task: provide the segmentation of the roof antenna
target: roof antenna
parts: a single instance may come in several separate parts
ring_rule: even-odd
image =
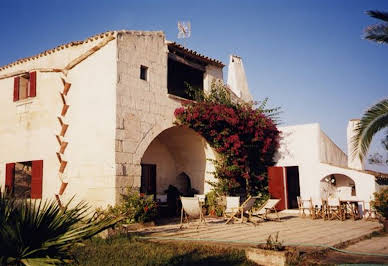
[[[184,46],[186,46],[186,42],[185,40],[191,36],[191,25],[190,21],[178,21],[178,39],[184,39]]]

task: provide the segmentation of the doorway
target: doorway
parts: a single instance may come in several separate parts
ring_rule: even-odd
[[[148,195],[154,195],[154,199],[156,196],[156,165],[154,164],[141,164],[141,183],[140,192],[145,194]]]
[[[286,167],[287,187],[287,195],[288,209],[293,209],[298,208],[297,197],[300,196],[300,192],[299,175],[298,166],[294,166],[290,167]]]

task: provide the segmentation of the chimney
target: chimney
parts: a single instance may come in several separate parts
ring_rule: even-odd
[[[242,60],[241,58],[235,55],[231,55],[230,58],[228,69],[228,74],[227,83],[233,92],[244,101],[248,102],[253,100],[253,98],[249,91],[248,85],[243,65]]]
[[[360,121],[359,119],[353,119],[348,122],[347,132],[347,136],[348,156],[348,167],[354,169],[361,170],[365,170],[363,162],[360,160],[358,156],[357,156],[353,158],[352,153],[352,139],[355,134],[356,136],[355,130],[358,125]]]

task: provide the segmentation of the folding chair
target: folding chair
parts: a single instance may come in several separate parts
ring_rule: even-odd
[[[227,219],[231,217],[236,211],[237,213],[240,206],[240,197],[236,196],[237,197],[231,196],[227,196],[226,199],[226,207],[224,213],[224,217]]]
[[[180,197],[182,205],[181,214],[181,224],[180,228],[184,227],[183,226],[183,222],[184,218],[189,224],[189,219],[198,219],[199,217],[199,223],[197,227],[197,230],[202,221],[205,225],[206,223],[202,212],[202,208],[198,197]]]
[[[301,199],[301,197],[297,196],[297,200],[299,211],[299,216],[301,217],[305,217],[308,215],[305,212],[306,209],[309,213],[312,218],[314,209],[313,211],[312,199],[306,200]]]
[[[227,220],[225,223],[226,224],[227,224],[233,220],[237,220],[241,223],[245,222],[244,221],[244,214],[247,213],[248,213],[248,222],[251,222],[256,225],[256,223],[251,219],[252,217],[252,209],[254,205],[255,201],[260,197],[254,196],[256,197],[249,196],[247,200],[240,205],[237,210],[235,210]],[[237,217],[238,214],[240,214],[240,217]]]
[[[342,221],[345,220],[345,213],[341,204],[341,202],[339,198],[328,198],[327,203],[328,218],[329,220],[338,219]]]
[[[274,211],[277,217],[277,220],[280,221],[280,218],[276,209],[276,205],[280,202],[280,199],[268,199],[265,203],[258,208],[253,214],[266,220],[268,220],[268,213],[271,213],[269,212]]]
[[[371,206],[370,202],[367,202],[363,201],[363,217],[366,221],[371,220],[376,220],[378,216],[377,215],[376,210]]]

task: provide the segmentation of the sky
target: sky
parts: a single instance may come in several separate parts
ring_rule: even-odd
[[[186,1],[112,0],[108,1],[38,0],[0,0],[0,31],[2,35],[0,45],[0,65],[4,65],[20,58],[26,57],[67,42],[84,39],[95,34],[109,30],[163,30],[168,40],[182,42],[177,39],[177,21],[191,21],[192,35],[185,43],[187,47],[228,64],[230,54],[236,54],[242,57],[250,89],[254,99],[260,101],[269,96],[269,107],[280,106],[283,112],[281,115],[282,125],[291,125],[309,123],[319,123],[322,129],[343,151],[347,153],[346,130],[348,120],[361,117],[367,108],[388,96],[388,45],[377,44],[363,39],[363,28],[378,22],[364,13],[368,10],[388,11],[388,1],[374,0],[337,0],[315,1],[311,0],[273,1],[268,0],[244,1]],[[381,131],[372,143],[371,152],[383,152],[379,142],[383,135]],[[388,167],[368,166],[368,168],[388,172]],[[227,80],[227,66],[224,70],[224,79]]]

